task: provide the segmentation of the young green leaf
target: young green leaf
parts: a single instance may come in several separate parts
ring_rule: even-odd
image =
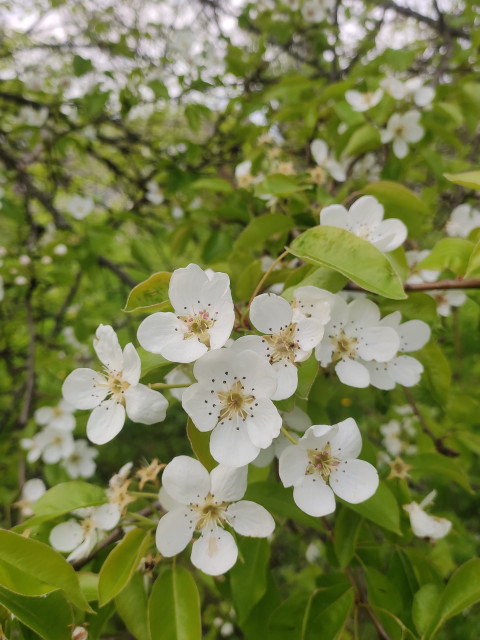
[[[170,311],[171,307],[168,295],[169,285],[171,273],[167,272],[159,272],[151,276],[145,281],[139,284],[132,289],[127,299],[123,312],[139,312]]]

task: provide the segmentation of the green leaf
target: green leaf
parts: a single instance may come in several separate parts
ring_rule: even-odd
[[[39,596],[52,591],[56,588],[51,586],[40,580],[36,580],[33,576],[10,564],[0,561],[0,585],[20,595],[29,596]]]
[[[412,456],[412,468],[410,472],[413,478],[422,478],[430,475],[437,476],[437,479],[443,479],[449,482],[454,482],[472,494],[472,488],[471,488],[468,476],[463,467],[453,459],[449,459],[447,465],[445,456],[435,453],[421,453]]]
[[[148,625],[148,601],[143,578],[140,572],[137,572],[126,586],[115,598],[115,605],[118,613],[130,633],[138,640],[151,640]],[[163,636],[152,636],[152,638],[162,637],[163,640]]]
[[[392,613],[397,614],[402,610],[402,598],[400,593],[396,586],[376,568],[372,567],[364,567],[364,573],[368,591],[369,602],[377,606],[385,608]]]
[[[55,592],[40,598],[27,597],[18,595],[0,587],[0,603],[25,625],[31,629],[45,640],[71,640],[73,618],[72,611],[61,592]]]
[[[210,432],[200,432],[189,417],[187,423],[187,435],[193,451],[200,462],[206,467],[209,472],[219,463],[212,457],[209,447],[210,437]]]
[[[200,605],[200,599],[197,587],[193,578],[188,569],[175,566],[168,568],[159,575],[153,586],[148,605],[148,620],[151,637],[166,640],[200,640],[202,636]]]
[[[473,242],[462,238],[444,238],[437,243],[429,255],[418,264],[418,269],[440,270],[449,269],[457,275],[463,276],[466,272],[474,247]]]
[[[378,148],[381,144],[380,134],[378,129],[372,125],[368,124],[365,124],[358,129],[351,135],[347,144],[344,150],[344,154],[347,156],[356,156]]]
[[[73,568],[61,555],[46,544],[24,537],[11,531],[0,530],[0,561],[7,565],[11,565],[27,574],[32,576],[34,581],[41,581],[53,587],[63,590],[70,601],[82,610],[92,611],[91,610],[81,591],[77,576]]]
[[[420,351],[416,354],[416,358],[424,365],[424,372],[422,375],[422,382],[425,383],[437,403],[442,406],[446,403],[449,393],[451,381],[451,372],[449,363],[442,350],[436,343],[430,342]]]
[[[306,514],[297,507],[293,501],[292,490],[286,489],[278,483],[272,482],[256,482],[249,485],[245,497],[246,500],[251,500],[260,504],[273,514],[291,519],[302,524],[309,526],[318,531],[324,532],[324,530],[318,519]]]
[[[151,543],[150,532],[137,528],[128,532],[121,542],[111,551],[104,563],[100,572],[98,588],[99,598],[99,605],[103,606],[117,595],[123,589],[133,576],[146,552]]]
[[[259,197],[269,195],[281,197],[287,197],[299,191],[303,190],[292,177],[287,176],[283,174],[271,174],[265,178],[256,186],[255,195]]]
[[[379,181],[368,185],[361,191],[365,194],[375,196],[383,206],[388,217],[395,217],[400,219],[405,223],[408,228],[410,233],[417,235],[421,232],[427,219],[431,217],[431,212],[428,206],[414,193],[406,187],[398,183],[386,180],[388,181]]]
[[[448,173],[444,174],[444,177],[448,180],[456,184],[466,187],[475,189],[480,191],[480,170],[476,170],[472,171],[454,174]]]
[[[81,571],[77,573],[77,574],[82,592],[87,600],[89,602],[98,600],[98,591],[99,575],[89,571]]]
[[[86,59],[76,54],[73,59],[73,67],[74,75],[78,77],[82,76],[94,69],[92,62],[88,59]]]
[[[407,298],[399,278],[386,256],[370,243],[343,229],[324,225],[320,225],[307,230],[295,239],[288,248],[290,253],[310,263],[334,269],[355,282],[365,289],[392,299],[403,299]]]
[[[437,616],[438,606],[438,602],[440,598],[441,589],[437,584],[430,583],[424,585],[415,593],[412,605],[412,618],[416,628],[420,634],[424,634],[427,630],[434,622],[434,620]]]
[[[396,500],[393,494],[385,482],[381,480],[378,488],[375,494],[371,498],[364,502],[357,504],[344,503],[345,506],[382,527],[401,536],[400,523],[400,511]]]
[[[466,269],[465,278],[480,278],[480,241],[475,244],[475,245],[469,259],[468,264]]]
[[[233,191],[232,185],[227,181],[221,178],[213,177],[204,177],[197,180],[190,185],[190,188],[197,190],[207,190],[222,193],[229,193]]]
[[[349,279],[337,271],[324,267],[320,267],[310,272],[308,275],[293,286],[289,286],[283,291],[281,295],[290,302],[292,301],[294,292],[297,288],[311,285],[333,292],[337,292],[343,288]],[[308,265],[305,265],[311,270],[313,268]],[[288,280],[286,284],[288,286]]]
[[[252,220],[242,232],[236,241],[234,247],[234,251],[246,251],[251,252],[251,249],[259,246],[263,246],[266,240],[275,235],[277,236],[290,230],[294,225],[293,220],[288,216],[281,214],[265,214]]]
[[[296,394],[299,398],[307,400],[311,389],[319,370],[319,365],[313,353],[307,360],[299,364],[298,371],[298,382]]]
[[[171,307],[168,294],[171,273],[167,272],[158,272],[149,277],[146,281],[142,282],[132,289],[128,297],[123,311],[126,312],[148,311],[149,312],[169,310]]]
[[[334,545],[335,554],[341,568],[347,567],[354,555],[358,536],[363,520],[359,515],[348,509],[342,504],[335,518]]]
[[[436,610],[436,617],[437,621],[436,625],[433,629],[431,625],[426,635],[427,638],[433,638],[440,627],[446,620],[459,614],[467,608],[480,601],[480,558],[472,558],[460,567],[453,573],[442,594]]]
[[[239,558],[234,566],[230,571],[230,583],[233,601],[240,624],[245,620],[256,603],[264,596],[266,589],[266,575],[270,554],[270,546],[267,540],[260,538],[240,538],[237,543],[239,547]]]
[[[345,591],[343,584],[325,589],[320,589],[314,592],[309,602],[303,628],[302,640],[316,640],[320,637],[324,640],[336,640],[342,632],[347,622],[354,603],[354,590],[350,587]]]

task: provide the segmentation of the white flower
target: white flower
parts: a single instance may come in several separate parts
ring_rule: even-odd
[[[238,187],[246,189],[251,185],[257,182],[262,179],[262,176],[252,176],[251,171],[252,165],[251,161],[247,160],[239,164],[235,168],[235,176],[236,182]]]
[[[281,455],[279,463],[279,475],[285,487],[294,486],[293,497],[298,507],[307,514],[317,517],[332,513],[335,509],[335,499],[334,494],[346,501],[355,504],[365,501],[375,493],[379,482],[377,471],[372,465],[365,461],[357,459],[362,445],[360,432],[354,418],[349,418],[333,426],[317,425],[311,426],[297,444],[289,446]]]
[[[381,251],[386,252],[392,251],[402,245],[407,237],[408,231],[403,222],[395,218],[383,220],[384,208],[374,196],[362,196],[354,202],[349,211],[341,205],[336,204],[325,207],[320,211],[320,224],[342,228],[371,243]]]
[[[42,407],[36,410],[34,414],[34,418],[37,423],[42,426],[49,426],[55,429],[65,431],[72,432],[75,428],[75,418],[73,414],[75,408],[69,403],[66,400],[62,399],[57,406],[53,407],[47,406]]]
[[[176,205],[172,207],[171,214],[172,218],[176,220],[180,219],[184,217],[184,210],[178,205]]]
[[[303,18],[308,22],[312,22],[315,23],[324,20],[327,16],[329,11],[333,9],[336,0],[305,0],[301,10]]]
[[[122,466],[119,471],[112,476],[109,481],[109,485],[110,489],[117,487],[122,486],[125,481],[128,477],[133,467],[133,462],[129,461]]]
[[[45,123],[48,117],[49,113],[48,107],[44,107],[37,109],[28,105],[21,108],[19,112],[19,120],[28,126],[35,127],[42,127]]]
[[[395,99],[399,100],[403,99],[406,95],[406,91],[404,83],[399,79],[392,76],[387,76],[380,81],[381,87]]]
[[[66,211],[72,215],[72,217],[78,220],[81,220],[91,213],[95,205],[93,201],[90,197],[83,197],[77,194],[75,194],[69,198],[65,205]]]
[[[400,345],[400,339],[396,329],[380,325],[380,312],[376,304],[366,298],[357,299],[348,304],[339,296],[336,296],[331,319],[325,329],[325,336],[317,347],[314,354],[324,368],[331,363],[335,363],[335,370],[341,382],[350,386],[362,388],[366,387],[370,384],[371,378],[366,364],[371,361],[386,362],[395,356]]]
[[[467,300],[467,296],[464,291],[452,289],[453,290],[439,290],[430,292],[430,295],[433,297],[437,304],[437,311],[440,316],[447,317],[451,315],[451,307],[461,307]]]
[[[74,441],[70,432],[62,429],[56,429],[48,426],[36,434],[30,439],[22,439],[20,443],[22,448],[28,450],[27,459],[28,462],[34,462],[41,457],[44,462],[48,464],[54,464],[68,456],[74,451]]]
[[[147,184],[147,191],[145,197],[149,202],[155,205],[160,205],[164,201],[164,197],[163,193],[159,188],[158,184],[154,180],[150,180]]]
[[[299,9],[300,4],[299,0],[282,0],[283,4],[292,11],[295,11]]]
[[[400,159],[404,158],[408,153],[408,144],[420,141],[424,134],[424,129],[419,123],[421,113],[415,110],[411,110],[403,114],[393,114],[389,119],[386,128],[381,131],[381,139],[383,143],[387,143],[393,140],[393,151],[396,157]]]
[[[371,91],[364,93],[354,90],[350,90],[346,91],[345,96],[346,100],[351,106],[354,111],[363,112],[368,110],[379,104],[383,96],[383,89],[376,89],[375,91]]]
[[[16,504],[21,510],[21,514],[26,517],[33,515],[32,505],[46,492],[46,487],[42,479],[35,478],[25,482],[23,486],[20,499]]]
[[[71,640],[88,640],[89,635],[87,630],[82,626],[75,626],[72,631],[72,633]]]
[[[105,368],[105,376],[89,368],[80,368],[70,373],[63,384],[62,391],[65,399],[78,409],[93,409],[87,424],[87,436],[94,444],[103,444],[114,438],[121,430],[125,421],[125,413],[132,421],[147,424],[152,424],[162,421],[165,417],[168,404],[163,395],[140,383],[141,363],[133,344],[129,343],[122,352],[115,332],[111,326],[100,325],[97,330],[94,345],[97,355]]]
[[[406,418],[401,424],[398,420],[392,420],[380,427],[380,431],[383,436],[382,443],[389,454],[393,457],[400,456],[402,453],[413,454],[417,453],[417,447],[406,442],[402,437],[405,433],[411,436],[416,435],[416,430],[412,423],[410,418]]]
[[[305,553],[306,560],[311,564],[316,563],[320,556],[320,551],[318,545],[312,542],[308,546]]]
[[[165,375],[165,382],[170,385],[189,384],[192,382],[181,367],[177,367]],[[176,399],[181,402],[185,388],[174,388],[169,390],[172,396]]]
[[[65,552],[70,552],[67,560],[72,563],[88,556],[98,542],[104,537],[104,533],[112,529],[118,524],[121,514],[119,508],[113,504],[108,503],[97,507],[77,509],[74,513],[82,518],[81,522],[75,519],[71,519],[54,527],[50,533],[49,540],[52,547],[58,551]]]
[[[297,366],[293,363],[305,361],[322,338],[325,326],[316,318],[299,317],[294,321],[294,311],[291,305],[284,299],[272,293],[266,293],[254,298],[250,308],[250,320],[254,327],[267,335],[259,336],[248,335],[236,340],[230,349],[235,351],[248,349],[254,351],[265,358],[271,365],[275,373],[277,381],[277,388],[272,400],[280,400],[290,397],[296,390],[298,383]]]
[[[230,290],[230,283],[228,275],[223,273],[214,273],[210,276],[194,263],[187,267],[175,270],[172,275],[169,286],[169,297],[175,312],[155,313],[148,317],[140,324],[137,335],[141,346],[150,352],[160,354],[168,360],[185,363],[196,360],[210,349],[218,349],[224,345],[230,336],[234,321],[234,308]]]
[[[19,256],[19,264],[23,266],[29,265],[31,262],[31,258],[27,255],[23,254]]]
[[[405,89],[405,97],[413,99],[414,103],[419,107],[429,108],[435,96],[435,91],[433,87],[423,85],[423,81],[421,77],[418,76],[407,79],[404,85]]]
[[[312,156],[319,167],[332,177],[338,182],[342,182],[346,180],[346,176],[344,168],[333,158],[329,157],[329,150],[327,145],[322,139],[314,139],[310,146]]]
[[[185,410],[200,431],[213,431],[210,440],[210,451],[215,460],[223,464],[235,467],[243,466],[254,460],[261,449],[266,449],[280,432],[282,420],[271,399],[276,390],[276,374],[265,358],[250,350],[235,352],[230,348],[208,352],[195,363],[193,371],[198,383],[194,384],[184,392],[182,403]]]
[[[468,204],[462,204],[454,208],[446,225],[446,232],[448,236],[466,238],[473,229],[480,227],[480,210],[474,208]]]
[[[192,546],[191,560],[195,567],[210,575],[219,575],[229,570],[236,562],[238,550],[233,536],[223,528],[225,524],[230,525],[238,534],[255,537],[266,537],[272,534],[275,526],[273,518],[262,506],[249,501],[241,500],[247,488],[247,467],[231,468],[219,465],[209,474],[200,462],[187,456],[177,456],[165,467],[162,480],[163,485],[159,495],[160,502],[167,512],[160,520],[156,534],[156,545],[162,556],[171,557],[183,551],[197,530],[200,534]]]
[[[414,534],[418,537],[424,538],[439,539],[445,537],[451,529],[452,524],[448,519],[428,515],[423,509],[434,500],[436,494],[435,490],[428,494],[420,504],[414,501],[412,503],[403,505],[404,510],[409,514],[411,527]]]
[[[25,285],[28,281],[27,278],[21,275],[19,275],[15,277],[14,282],[16,285],[21,286]]]
[[[355,162],[352,168],[351,175],[353,179],[363,179],[369,182],[374,182],[379,180],[381,171],[381,168],[377,161],[377,156],[373,153],[368,153]]]
[[[62,256],[66,255],[68,251],[68,247],[65,244],[61,243],[57,245],[53,248],[53,253],[58,256]]]
[[[406,282],[410,284],[414,284],[424,282],[434,282],[439,279],[440,271],[418,269],[417,265],[428,256],[432,252],[429,250],[424,250],[420,251],[416,250],[410,250],[405,253],[408,267],[408,276]]]
[[[95,473],[96,465],[94,458],[98,456],[98,451],[92,447],[88,446],[88,442],[85,440],[78,440],[74,442],[74,451],[62,461],[62,465],[70,476],[72,478],[76,478],[80,477],[85,478],[90,478]]]
[[[410,320],[401,324],[401,313],[397,311],[386,316],[380,322],[380,326],[393,328],[397,333],[399,338],[399,349],[400,354],[384,360],[377,358],[375,362],[373,361],[364,364],[369,371],[371,384],[380,389],[389,390],[394,388],[397,383],[409,387],[418,383],[423,372],[423,365],[417,360],[411,356],[403,355],[404,352],[416,351],[422,348],[429,340],[431,336],[430,326],[419,320]]]

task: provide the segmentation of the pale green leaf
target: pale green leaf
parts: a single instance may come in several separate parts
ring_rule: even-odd
[[[158,272],[149,277],[147,280],[139,284],[132,289],[127,299],[123,312],[143,312],[166,311],[171,310],[171,307],[168,295],[169,285],[171,273],[167,272]]]

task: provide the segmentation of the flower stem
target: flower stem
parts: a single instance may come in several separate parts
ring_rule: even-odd
[[[129,495],[131,495],[135,497],[144,498],[152,498],[158,500],[158,493],[138,491],[128,491]]]
[[[298,444],[297,442],[283,426],[281,427],[281,431],[293,444],[297,445]]]
[[[251,305],[253,300],[257,295],[261,289],[264,283],[270,274],[273,270],[288,254],[288,249],[281,254],[277,258],[270,266],[261,279],[257,285],[249,301],[247,309],[249,309]]]
[[[178,384],[170,384],[162,383],[158,382],[160,383],[152,383],[148,385],[151,389],[166,389],[185,388],[191,386],[192,383]]]

